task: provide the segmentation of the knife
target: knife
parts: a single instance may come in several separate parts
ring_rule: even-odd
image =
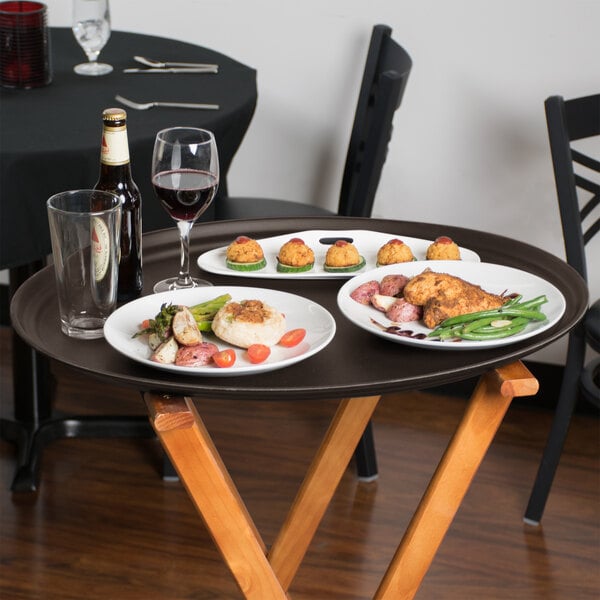
[[[214,67],[200,67],[194,68],[191,67],[187,68],[149,68],[145,69],[137,68],[130,68],[122,70],[125,73],[218,73],[218,68]]]
[[[163,69],[169,67],[199,68],[211,68],[218,69],[218,65],[214,64],[198,63],[172,62],[164,62],[140,56],[133,56],[134,60],[148,67],[155,68],[159,68]]]

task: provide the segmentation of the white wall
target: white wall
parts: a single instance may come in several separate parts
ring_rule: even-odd
[[[409,0],[308,0],[292,2],[261,0],[111,0],[113,28],[170,37],[214,48],[258,69],[259,100],[254,120],[233,164],[228,181],[232,194],[284,197],[335,208],[346,147],[371,28],[376,22],[391,25],[395,37],[411,54],[414,64],[401,108],[395,116],[393,137],[374,209],[374,216],[436,222],[472,227],[518,238],[564,257],[542,102],[553,93],[569,98],[600,91],[600,0],[505,0],[501,2],[466,0],[416,2]],[[70,26],[70,1],[46,0],[51,26]],[[535,360],[562,363],[565,345],[560,342],[534,356]],[[600,295],[600,275],[591,273],[592,296]],[[600,252],[598,239],[591,251]]]

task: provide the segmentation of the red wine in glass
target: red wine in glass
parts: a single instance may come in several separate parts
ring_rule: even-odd
[[[176,169],[157,173],[152,179],[153,188],[162,205],[174,220],[181,221],[195,221],[210,205],[216,192],[218,180],[214,174],[204,171],[189,169]]]

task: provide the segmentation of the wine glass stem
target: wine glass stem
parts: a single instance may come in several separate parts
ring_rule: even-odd
[[[181,252],[179,277],[178,275],[177,285],[183,287],[193,287],[193,281],[189,273],[189,241],[190,233],[194,222],[178,221],[177,224],[180,235]]]
[[[89,62],[96,62],[99,56],[100,52],[101,51],[94,51],[86,50],[86,54]]]

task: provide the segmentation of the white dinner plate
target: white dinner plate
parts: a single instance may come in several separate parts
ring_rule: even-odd
[[[283,368],[306,359],[326,347],[334,336],[336,328],[335,320],[327,310],[311,300],[289,293],[260,288],[227,286],[214,286],[160,293],[142,297],[124,305],[109,316],[104,327],[104,335],[108,343],[119,352],[133,360],[154,368],[190,375],[224,377],[255,374]],[[132,337],[139,329],[140,323],[145,319],[155,317],[165,302],[190,306],[207,301],[227,293],[231,295],[233,301],[253,299],[260,300],[285,314],[287,330],[298,328],[306,329],[306,336],[300,344],[291,348],[276,345],[271,348],[271,354],[264,363],[253,364],[248,360],[244,349],[236,348],[236,362],[231,368],[220,368],[213,364],[202,367],[186,367],[160,364],[150,360],[151,352],[145,336]],[[203,333],[203,340],[214,343],[222,350],[233,346],[217,338],[213,333]]]
[[[490,348],[511,344],[539,334],[554,325],[564,313],[566,305],[563,295],[555,286],[540,277],[518,269],[495,264],[452,261],[427,261],[381,267],[360,275],[346,282],[339,291],[337,300],[340,310],[352,323],[369,332],[393,342],[439,350],[460,350]],[[521,333],[506,338],[482,341],[442,341],[431,339],[417,339],[387,332],[384,328],[394,324],[383,313],[368,305],[361,305],[350,297],[351,292],[360,285],[372,280],[380,281],[387,274],[401,274],[411,277],[421,273],[428,268],[436,272],[452,274],[479,286],[486,291],[497,294],[508,293],[522,294],[524,301],[545,294],[549,301],[540,307],[548,319],[529,323]],[[401,329],[411,331],[415,334],[431,332],[420,320],[401,324]],[[382,325],[383,329],[375,323]]]
[[[410,247],[416,260],[425,260],[426,250],[433,240],[425,240],[401,235],[363,230],[309,230],[256,240],[261,244],[267,263],[264,268],[256,271],[236,271],[226,267],[226,252],[228,245],[201,254],[197,261],[199,267],[208,272],[230,276],[256,278],[310,279],[327,278],[349,278],[376,267],[376,259],[379,248],[391,239],[398,238]],[[341,238],[349,238],[366,261],[365,266],[358,271],[343,273],[333,273],[325,271],[323,267],[327,251],[332,242]],[[281,273],[277,271],[277,256],[282,245],[294,237],[301,238],[315,253],[315,265],[310,271],[299,273]],[[474,251],[460,247],[462,261],[480,261],[479,257]],[[322,240],[330,240],[323,244]],[[243,231],[239,235],[246,235]]]

